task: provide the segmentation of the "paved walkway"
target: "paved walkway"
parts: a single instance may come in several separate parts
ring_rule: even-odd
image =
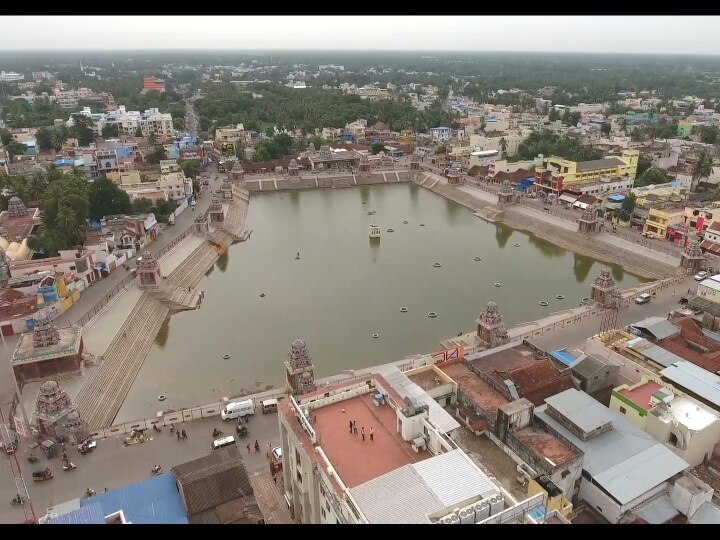
[[[197,236],[193,234],[185,238],[174,248],[160,259],[159,263],[162,275],[168,276],[184,262],[205,240],[201,237]]]
[[[86,351],[97,357],[104,355],[110,344],[116,336],[123,324],[128,318],[142,296],[143,292],[134,282],[125,292],[120,293],[83,328],[83,340]]]

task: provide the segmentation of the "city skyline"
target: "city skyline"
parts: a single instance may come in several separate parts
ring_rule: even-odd
[[[672,17],[673,33],[684,35],[682,40],[670,43],[667,39],[668,16],[417,16],[404,16],[155,16],[7,16],[0,20],[0,51],[97,50],[286,50],[365,51],[565,52],[573,53],[720,55],[720,37],[714,30],[718,27],[719,17]],[[68,33],[67,28],[102,28],[97,32]]]

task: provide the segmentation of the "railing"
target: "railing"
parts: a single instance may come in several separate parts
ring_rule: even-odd
[[[113,299],[120,290],[124,290],[129,283],[136,277],[129,274],[114,287],[99,301],[82,316],[75,324],[82,326],[86,324],[100,311]]]

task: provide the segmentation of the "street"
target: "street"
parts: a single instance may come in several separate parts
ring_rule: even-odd
[[[142,443],[124,446],[122,437],[99,440],[96,448],[91,454],[81,455],[73,445],[67,445],[68,458],[78,467],[72,471],[63,471],[61,458],[46,459],[39,448],[30,450],[22,446],[16,454],[30,495],[36,517],[43,517],[48,507],[82,496],[89,487],[99,493],[106,488],[111,489],[142,480],[150,476],[152,467],[159,464],[166,473],[174,466],[210,454],[213,440],[212,434],[214,427],[223,430],[222,436],[234,435],[248,473],[268,471],[268,460],[266,454],[269,442],[272,448],[280,445],[278,413],[263,414],[258,410],[246,424],[250,435],[240,439],[235,432],[236,421],[223,422],[218,416],[177,425],[187,433],[187,439],[178,441],[167,427],[161,432],[146,430],[146,436],[152,439]],[[18,523],[24,521],[23,507],[11,505],[10,501],[16,495],[15,486],[7,462],[0,471],[0,523]],[[41,470],[47,467],[53,468],[54,479],[40,482],[32,482],[32,471]],[[26,460],[30,453],[41,459],[37,464],[31,464]],[[261,452],[256,452],[252,447],[257,439]],[[251,445],[251,452],[247,451],[246,444]],[[6,459],[3,453],[0,459]]]

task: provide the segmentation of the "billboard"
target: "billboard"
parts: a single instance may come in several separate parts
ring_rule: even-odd
[[[201,148],[186,148],[179,151],[179,159],[184,160],[199,160],[203,158],[203,152]]]

